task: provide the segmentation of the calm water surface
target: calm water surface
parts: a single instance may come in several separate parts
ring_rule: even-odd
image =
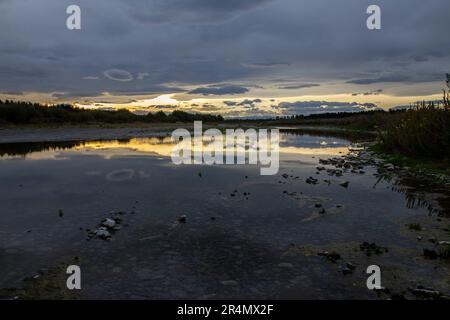
[[[330,137],[282,133],[281,138],[280,170],[276,176],[261,176],[257,165],[188,165],[174,166],[169,157],[172,145],[169,138],[144,138],[127,140],[84,142],[18,144],[0,144],[0,288],[21,286],[25,277],[32,276],[40,269],[47,269],[76,256],[80,258],[83,280],[82,298],[135,298],[139,299],[210,298],[377,298],[365,288],[365,268],[370,264],[385,265],[388,271],[406,283],[413,273],[415,279],[427,278],[433,266],[417,265],[410,252],[420,252],[421,248],[402,228],[407,219],[429,215],[425,208],[407,208],[404,196],[391,190],[392,186],[385,182],[376,183],[375,168],[367,167],[364,174],[350,173],[338,178],[316,170],[319,159],[346,155],[352,145],[348,140]],[[95,229],[102,220],[119,211],[124,212],[122,229],[114,234],[111,241],[88,238],[86,229]],[[340,250],[357,264],[355,274],[343,277],[341,270],[343,262],[331,263],[316,253],[324,248]],[[359,246],[364,240],[392,248],[388,254],[369,257],[359,255]],[[438,269],[431,284],[439,286],[443,276]],[[185,224],[175,224],[180,215],[188,216]],[[311,176],[320,182],[315,186],[304,181]],[[348,189],[339,185],[344,181],[349,181]],[[327,214],[319,214],[318,204]]]

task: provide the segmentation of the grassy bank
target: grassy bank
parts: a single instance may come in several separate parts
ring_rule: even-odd
[[[411,167],[417,170],[432,173],[450,176],[450,107],[446,104],[437,106],[432,103],[422,103],[402,113],[401,116],[387,124],[385,130],[379,132],[379,136],[378,143],[372,146],[371,150],[375,152],[389,162],[395,165],[405,167]]]
[[[404,155],[410,157],[437,159],[443,160],[450,158],[450,109],[447,107],[437,107],[433,104],[421,104],[412,109],[406,111],[395,121],[388,124],[386,130],[380,134],[381,142],[381,148],[387,151]]]

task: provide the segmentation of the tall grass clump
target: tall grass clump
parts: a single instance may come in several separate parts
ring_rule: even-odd
[[[447,104],[421,103],[403,113],[401,118],[397,119],[389,124],[386,130],[381,135],[382,145],[386,150],[399,153],[408,156],[430,158],[450,158],[450,108]]]
[[[386,130],[381,134],[382,146],[387,150],[393,152],[397,152],[407,156],[430,158],[450,159],[450,74],[446,74],[446,81],[447,89],[442,90],[444,93],[442,102],[425,102],[419,103],[405,112],[398,118],[388,124]]]

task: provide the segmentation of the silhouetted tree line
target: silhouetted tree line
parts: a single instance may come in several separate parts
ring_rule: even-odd
[[[320,119],[332,119],[351,118],[357,115],[363,115],[368,116],[377,114],[396,113],[400,113],[405,111],[405,109],[398,109],[396,110],[385,111],[383,110],[364,111],[354,112],[335,112],[323,113],[304,115],[298,114],[300,115],[280,116],[276,117],[276,120],[297,120]]]
[[[26,124],[49,123],[118,123],[141,122],[190,122],[196,120],[200,120],[204,122],[218,122],[223,121],[223,117],[219,115],[193,114],[182,111],[177,111],[167,114],[161,111],[144,115],[138,115],[126,109],[121,109],[113,111],[88,109],[78,108],[68,104],[60,104],[51,106],[47,106],[37,103],[12,101],[8,100],[4,101],[0,100],[0,123],[11,124]]]

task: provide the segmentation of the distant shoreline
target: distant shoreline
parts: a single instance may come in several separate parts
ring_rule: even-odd
[[[0,129],[0,143],[22,143],[45,142],[80,141],[109,140],[137,138],[154,137],[170,135],[172,131],[178,128],[185,128],[189,130],[193,130],[193,122],[188,122],[184,123],[120,124],[103,125],[105,124],[74,125],[52,126],[37,126],[31,125],[4,127]],[[329,126],[317,126],[285,125],[279,127],[289,130],[297,130],[317,134],[348,133],[363,134],[375,136],[376,131],[361,131]],[[247,123],[244,122],[240,123],[203,123],[204,129],[212,127],[221,129],[241,127],[246,128],[255,127],[274,128],[278,127],[270,124],[265,124]]]

